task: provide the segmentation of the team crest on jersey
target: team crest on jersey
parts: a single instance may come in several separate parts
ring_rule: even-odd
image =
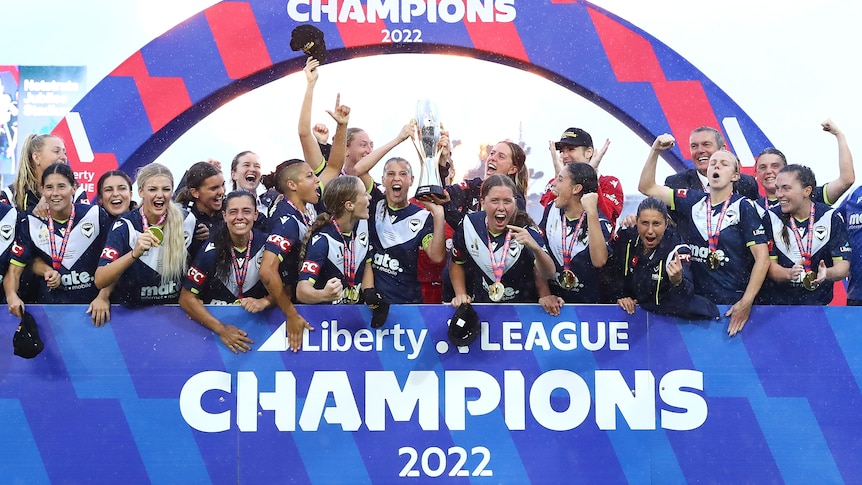
[[[88,238],[92,238],[92,237],[94,233],[94,224],[88,222],[81,225],[81,234]]]
[[[726,220],[728,224],[730,224],[736,219],[737,215],[736,211],[732,210],[733,209],[728,209],[725,214],[725,220]]]
[[[411,219],[408,224],[410,230],[414,233],[418,232],[419,228],[420,230],[423,225],[422,223],[423,222],[418,219]]]
[[[823,240],[826,237],[827,233],[827,229],[826,227],[821,225],[822,226],[816,226],[814,229],[814,234],[819,240]]]
[[[4,225],[0,226],[0,237],[7,240],[11,239],[13,232],[13,228],[12,226],[7,224],[8,225]]]
[[[262,263],[263,254],[261,253],[260,253],[256,260],[255,264],[258,269],[261,267]]]
[[[520,250],[520,243],[511,240],[509,250],[509,255],[512,257],[516,257]]]
[[[359,243],[363,246],[367,246],[368,242],[368,234],[367,232],[363,232],[358,235],[357,239]]]

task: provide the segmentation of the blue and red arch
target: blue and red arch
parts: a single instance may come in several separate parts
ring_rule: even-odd
[[[583,96],[616,117],[648,143],[666,131],[683,140],[693,128],[704,125],[722,128],[724,120],[735,119],[748,146],[759,148],[771,145],[767,138],[741,108],[691,64],[661,42],[624,20],[585,1],[548,0],[518,9],[512,22],[463,21],[452,23],[415,18],[408,24],[388,22],[331,22],[325,17],[315,25],[326,33],[329,63],[364,56],[398,53],[456,53],[532,71]],[[155,159],[185,132],[224,103],[258,87],[302,69],[305,56],[289,49],[290,33],[299,22],[289,17],[284,3],[264,0],[225,1],[202,11],[146,45],[95,86],[53,130],[66,139],[71,164],[75,170],[100,172],[117,167],[133,174],[135,169]],[[382,29],[421,29],[423,43],[382,43]],[[682,143],[669,152],[666,160],[677,169],[691,166],[687,145]]]

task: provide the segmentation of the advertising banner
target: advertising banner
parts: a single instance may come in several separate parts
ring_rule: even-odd
[[[757,307],[740,336],[728,338],[725,321],[689,322],[637,312],[631,316],[612,306],[567,306],[559,317],[550,317],[537,305],[477,305],[483,335],[468,348],[452,347],[447,340],[447,322],[453,312],[448,306],[393,306],[385,328],[370,329],[368,308],[338,305],[299,307],[315,329],[305,335],[301,353],[286,351],[284,322],[276,310],[252,316],[237,306],[208,307],[217,318],[246,330],[254,342],[250,353],[234,355],[210,332],[189,319],[177,306],[141,310],[113,309],[110,325],[93,328],[83,306],[29,306],[45,343],[45,351],[30,361],[12,355],[11,344],[0,360],[0,463],[4,483],[90,482],[95,483],[565,483],[836,483],[862,476],[859,379],[862,375],[862,348],[853,308]],[[16,324],[7,314],[1,337],[9,343]]]

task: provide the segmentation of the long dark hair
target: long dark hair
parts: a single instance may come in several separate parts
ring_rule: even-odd
[[[363,191],[358,188],[361,184],[364,188],[364,185],[359,177],[347,175],[341,175],[330,180],[326,185],[323,191],[323,201],[326,211],[318,215],[317,219],[313,222],[304,236],[302,246],[299,256],[299,263],[302,264],[306,255],[308,243],[313,235],[329,224],[336,218],[344,214],[347,210],[345,204],[350,201],[356,201],[359,197],[363,195]]]
[[[204,161],[194,163],[183,176],[182,186],[177,193],[175,197],[175,201],[184,205],[197,201],[191,194],[191,189],[200,189],[207,178],[221,174],[221,171],[213,165]]]
[[[215,278],[221,281],[226,281],[232,270],[232,253],[231,249],[233,245],[231,238],[230,232],[226,223],[217,224],[211,239],[215,247],[216,255],[216,265],[214,273]],[[232,191],[225,197],[223,206],[226,210],[230,200],[242,197],[246,197],[250,199],[252,205],[256,210],[256,197],[250,191],[242,189]],[[250,254],[246,254],[246,259],[253,256]]]
[[[570,179],[573,185],[581,184],[582,188],[581,197],[585,194],[598,192],[598,178],[595,169],[590,165],[586,163],[569,163],[564,166],[564,170]],[[585,217],[581,232],[577,236],[580,241],[585,241],[588,233],[589,223]]]
[[[109,177],[116,176],[123,178],[127,182],[130,195],[130,201],[128,210],[130,211],[136,208],[137,204],[131,197],[131,193],[133,184],[128,174],[120,170],[111,170],[102,174],[97,183],[97,201],[98,205],[102,205],[103,202],[102,197],[102,190],[106,181]]]
[[[813,191],[817,186],[815,173],[809,167],[797,164],[790,164],[783,167],[778,173],[793,173],[803,188],[807,187],[811,187],[812,191],[812,195],[809,195],[812,205],[814,202],[812,198]],[[788,228],[790,224],[790,219],[794,214],[782,212],[780,215],[783,225],[782,224],[781,236],[786,246],[790,246],[789,232]]]

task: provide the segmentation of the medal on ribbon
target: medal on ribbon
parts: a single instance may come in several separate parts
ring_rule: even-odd
[[[71,207],[71,211],[65,228],[59,250],[56,248],[54,220],[49,211],[48,218],[48,226],[49,242],[53,269],[57,271],[61,269],[63,257],[65,253],[75,217],[75,207],[73,203]]]
[[[813,230],[815,214],[815,207],[813,202],[811,202],[807,228],[806,238],[804,244],[795,221],[795,217],[791,215],[790,220],[790,226],[795,238],[802,260],[804,271],[804,275],[802,279],[802,285],[806,290],[813,291],[820,285],[814,281],[817,279],[817,275],[811,268],[811,260],[813,244]]]
[[[332,222],[338,234],[341,236],[343,244],[343,253],[342,272],[344,276],[345,284],[342,294],[343,299],[349,303],[354,304],[359,303],[359,291],[355,284],[356,267],[355,254],[355,231],[351,233],[349,240],[346,240],[336,220],[334,218]]]
[[[709,251],[707,258],[707,265],[709,269],[714,270],[718,268],[721,263],[719,255],[717,253],[717,249],[721,227],[730,202],[730,196],[725,200],[720,211],[715,228],[712,225],[712,206],[710,197],[707,193],[706,203],[707,207],[706,216],[706,227],[708,239]]]
[[[497,261],[494,254],[494,250],[495,244],[492,242],[490,234],[488,234],[488,246],[492,271],[494,275],[495,282],[487,288],[490,300],[494,302],[499,302],[503,299],[505,292],[505,288],[501,281],[503,275],[505,270],[505,263],[509,249],[512,232],[507,230],[502,250],[501,259]]]
[[[578,278],[570,268],[573,248],[580,233],[582,225],[585,219],[586,212],[582,213],[570,238],[567,237],[566,230],[569,227],[565,218],[565,214],[561,212],[562,228],[561,232],[562,236],[562,243],[561,247],[563,263],[563,271],[558,274],[557,283],[563,288],[567,290],[572,290],[578,285]]]
[[[247,273],[249,262],[251,258],[251,248],[253,236],[253,232],[250,232],[246,248],[244,253],[244,257],[240,258],[235,248],[231,246],[232,261],[232,265],[237,286],[237,298],[243,298],[243,288]]]

